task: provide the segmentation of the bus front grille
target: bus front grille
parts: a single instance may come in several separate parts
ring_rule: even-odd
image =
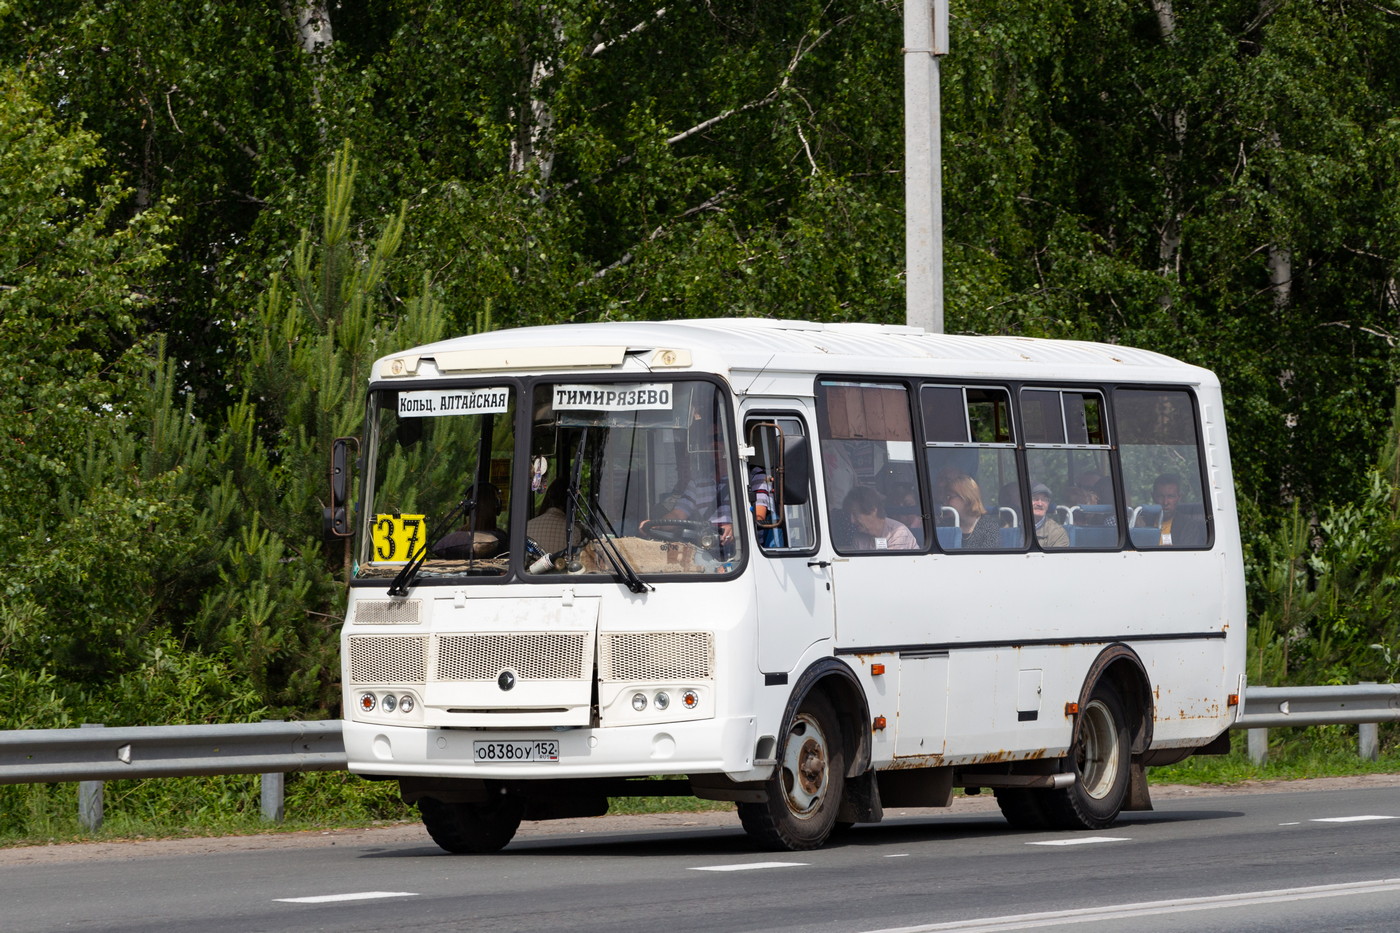
[[[712,634],[707,632],[620,632],[601,634],[599,648],[599,675],[601,681],[686,681],[707,680],[713,677],[714,653]]]
[[[349,659],[350,681],[357,684],[410,683],[424,683],[426,674],[426,660],[427,636],[352,636],[349,640]]]
[[[436,676],[438,681],[496,681],[502,671],[509,670],[527,680],[577,680],[589,678],[592,658],[587,643],[592,634],[581,632],[535,632],[531,633],[493,633],[440,636],[437,643]]]

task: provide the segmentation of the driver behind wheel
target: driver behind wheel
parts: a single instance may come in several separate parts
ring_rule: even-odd
[[[728,557],[732,553],[734,538],[732,500],[725,460],[720,454],[723,449],[722,436],[717,425],[713,430],[713,445],[710,458],[711,468],[694,470],[685,486],[676,497],[670,509],[655,519],[641,521],[639,528],[641,535],[648,536],[648,526],[654,521],[658,524],[668,521],[687,521],[708,522],[713,526],[723,556]]]
[[[734,536],[728,479],[727,474],[708,478],[700,477],[693,478],[675,500],[673,507],[655,520],[658,524],[668,521],[708,521],[714,528],[721,548],[727,553],[733,544]],[[639,531],[645,536],[652,520],[642,520]],[[723,472],[723,465],[717,462],[716,466],[717,472]]]

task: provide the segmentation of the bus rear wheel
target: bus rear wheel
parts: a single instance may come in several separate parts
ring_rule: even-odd
[[[738,803],[738,812],[746,832],[760,845],[773,850],[799,851],[820,848],[832,833],[844,791],[845,757],[838,721],[830,701],[822,694],[814,692],[805,698],[784,735],[775,772],[764,784],[768,799],[762,803]]]
[[[1102,829],[1112,824],[1118,816],[1125,801],[1129,785],[1130,751],[1129,727],[1124,705],[1117,691],[1110,683],[1100,681],[1079,714],[1074,741],[1067,762],[1076,779],[1071,787],[1047,792],[1041,802],[1050,826],[1062,829]]]
[[[455,854],[485,854],[501,850],[512,840],[522,819],[523,807],[517,798],[504,795],[486,802],[444,802],[432,797],[423,797],[418,802],[421,817],[430,836],[442,849]]]

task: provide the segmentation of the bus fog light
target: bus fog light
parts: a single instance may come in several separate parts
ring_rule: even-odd
[[[398,703],[400,712],[405,713],[410,713],[413,711],[415,704],[414,698],[410,695],[405,695],[400,698]]]
[[[660,710],[664,710],[669,707],[670,699],[667,693],[663,692],[658,692],[653,699],[653,704],[656,709]]]
[[[359,704],[361,711],[366,713],[373,712],[377,704],[377,698],[375,694],[367,692],[361,694],[359,700]]]
[[[647,703],[647,699],[645,695],[641,693],[636,693],[632,698],[632,706],[634,710],[640,712],[646,709]]]
[[[386,694],[381,701],[381,709],[387,713],[391,713],[397,708],[397,698],[391,694]]]
[[[699,701],[699,695],[697,691],[693,690],[685,690],[682,695],[682,702],[686,709],[691,710],[695,709],[698,705]]]

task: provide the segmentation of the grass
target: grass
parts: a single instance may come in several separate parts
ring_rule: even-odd
[[[1231,754],[1220,756],[1196,756],[1174,765],[1154,768],[1149,771],[1149,782],[1155,784],[1236,784],[1250,781],[1303,779],[1400,772],[1400,743],[1393,727],[1382,726],[1380,755],[1377,761],[1362,760],[1358,755],[1355,726],[1320,726],[1307,729],[1270,729],[1267,762],[1258,766],[1248,758],[1246,734],[1241,731],[1233,733]]]
[[[258,777],[248,775],[107,782],[104,788],[104,823],[97,832],[87,832],[78,824],[77,784],[0,785],[0,847],[55,843],[198,837],[356,828],[418,821],[417,810],[399,801],[395,782],[368,782],[342,772],[288,774],[285,792],[285,822],[274,824],[261,820]],[[1151,769],[1148,780],[1154,784],[1236,784],[1250,781],[1287,780],[1400,772],[1400,727],[1383,727],[1380,760],[1363,762],[1357,755],[1355,727],[1329,726],[1302,730],[1271,730],[1268,763],[1256,766],[1247,758],[1245,733],[1234,733],[1230,755],[1192,757],[1178,764]],[[612,799],[609,813],[634,814],[730,810],[734,804],[687,797],[667,796],[648,798]]]

